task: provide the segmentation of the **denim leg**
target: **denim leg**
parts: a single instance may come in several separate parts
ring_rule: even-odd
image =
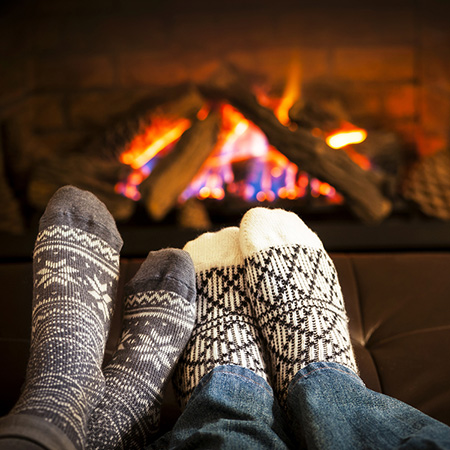
[[[385,449],[389,448],[410,449],[450,449],[450,428],[410,406],[400,401],[382,394],[369,390],[358,376],[345,367],[335,363],[312,363],[297,373],[289,387],[287,402],[287,411],[292,425],[292,429],[299,443],[313,449]]]
[[[173,448],[192,449],[287,449],[290,441],[286,432],[286,425],[280,407],[274,398],[272,389],[264,380],[253,372],[240,366],[227,365],[217,367],[204,376],[194,391],[185,409],[172,430],[148,448],[159,449]]]

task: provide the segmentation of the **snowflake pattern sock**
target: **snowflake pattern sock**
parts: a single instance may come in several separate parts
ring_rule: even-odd
[[[41,220],[33,257],[34,282],[31,345],[25,385],[18,402],[10,414],[17,421],[26,423],[27,418],[34,423],[41,418],[43,424],[51,424],[64,433],[75,448],[84,448],[88,419],[93,409],[103,394],[105,381],[101,369],[119,273],[119,257],[122,241],[113,218],[102,203],[91,193],[68,186],[57,191],[51,199]]]
[[[163,390],[194,328],[196,292],[194,266],[188,253],[175,249],[165,249],[155,252],[151,252],[135,276],[127,285],[125,289],[126,296],[122,335],[118,349],[110,362],[104,370],[106,381],[106,393],[93,413],[89,428],[88,448],[104,450],[109,449],[140,449],[144,448],[152,434],[157,431]]]
[[[255,208],[244,214],[240,228],[240,243],[245,259],[247,290],[253,304],[268,349],[273,377],[273,386],[282,404],[285,402],[286,392],[290,382],[298,370],[313,362],[328,361],[339,363],[357,372],[356,364],[350,340],[347,317],[336,270],[332,261],[325,251],[319,238],[293,213],[277,209]]]
[[[267,381],[266,366],[262,356],[260,333],[255,322],[249,300],[246,296],[244,284],[244,262],[239,246],[239,230],[236,226],[213,233],[206,233],[186,244],[185,249],[192,257],[196,273],[197,295],[197,315],[194,330],[174,375],[174,384],[176,393],[181,405],[185,406],[202,377],[219,365],[237,365],[246,367],[262,377]]]

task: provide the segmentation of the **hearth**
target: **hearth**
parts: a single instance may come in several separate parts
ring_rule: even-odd
[[[0,223],[10,242],[31,239],[39,215],[58,186],[71,183],[93,191],[104,201],[131,242],[126,252],[138,254],[132,236],[141,236],[147,249],[160,244],[174,245],[199,232],[237,224],[245,211],[254,206],[280,207],[298,212],[323,238],[333,250],[364,250],[398,248],[438,248],[448,246],[446,234],[450,218],[448,135],[450,130],[450,71],[447,62],[450,36],[444,17],[449,8],[441,2],[403,1],[391,3],[329,2],[314,6],[262,2],[257,10],[247,2],[213,7],[204,3],[153,6],[137,1],[98,5],[97,9],[86,2],[62,6],[46,1],[26,2],[11,8],[4,20],[10,38],[21,36],[14,58],[11,49],[3,49],[4,57],[24,70],[7,72],[19,83],[6,83],[0,101],[2,167],[0,187],[4,207]],[[341,136],[355,138],[345,145],[333,145],[331,139]],[[28,66],[32,66],[29,80],[19,84]]]

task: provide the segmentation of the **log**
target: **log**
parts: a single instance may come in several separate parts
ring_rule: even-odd
[[[224,99],[228,101],[265,133],[270,143],[294,163],[298,165],[299,169],[307,172],[312,176],[330,184],[345,197],[348,206],[353,213],[365,223],[378,223],[390,214],[392,207],[391,201],[383,195],[369,174],[352,161],[345,152],[332,149],[321,139],[314,137],[307,131],[300,128],[293,131],[282,125],[271,110],[259,104],[248,85],[233,67],[225,66],[209,80],[200,86],[200,90],[208,97],[216,99]]]
[[[334,111],[327,110],[323,108],[315,102],[304,102],[299,99],[292,107],[289,112],[289,119],[303,129],[311,130],[315,128],[319,128],[323,131],[328,132],[339,128],[343,120],[348,120],[344,114],[339,114]]]
[[[155,99],[145,99],[138,105],[131,110],[126,112],[126,116],[122,119],[116,121],[101,134],[77,150],[81,152],[97,156],[114,157],[118,158],[127,148],[133,139],[137,136],[145,132],[155,118],[176,118],[180,117],[193,120],[204,104],[205,100],[194,86],[187,86],[173,91],[167,94],[167,100],[156,102]]]
[[[146,180],[141,185],[141,192],[147,211],[154,220],[161,221],[176,204],[179,197],[196,175],[207,158],[213,150],[216,142],[219,128],[220,118],[218,112],[211,112],[206,119],[194,121],[192,125],[181,137],[173,151],[161,160]]]

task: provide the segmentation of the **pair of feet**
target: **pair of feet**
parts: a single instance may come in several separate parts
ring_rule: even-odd
[[[26,384],[22,395],[12,414],[25,420],[38,417],[65,435],[75,448],[142,448],[157,427],[162,391],[175,366],[174,385],[182,403],[186,403],[202,377],[216,366],[227,364],[239,365],[254,371],[272,384],[282,405],[290,382],[299,369],[314,361],[334,361],[356,370],[342,297],[335,269],[320,241],[296,215],[281,210],[253,209],[244,216],[240,228],[228,228],[215,233],[207,233],[186,245],[184,251],[171,249],[151,253],[127,287],[122,337],[116,353],[106,368],[101,369],[119,272],[119,254],[122,242],[113,219],[103,204],[91,194],[67,186],[55,194],[42,218],[34,254],[34,286],[32,344]]]
[[[194,325],[196,305],[195,272],[191,258],[183,250],[169,249],[150,253],[132,280],[126,285],[122,335],[117,350],[106,367],[102,367],[119,276],[120,252],[123,243],[114,220],[104,205],[91,193],[71,187],[61,189],[52,197],[41,220],[33,257],[33,274],[34,282],[31,345],[25,385],[17,404],[7,418],[7,436],[16,435],[23,439],[36,440],[36,430],[48,448],[141,449],[157,429],[164,386],[191,334]]]
[[[290,382],[298,371],[312,362],[330,361],[342,364],[356,372],[357,368],[350,340],[344,303],[334,264],[326,253],[320,240],[295,214],[278,209],[254,208],[245,214],[239,227],[229,227],[215,233],[206,233],[186,245],[184,249],[191,255],[195,267],[197,283],[197,315],[195,328],[175,372],[174,378],[178,396],[185,405],[203,376],[219,365],[239,365],[251,370],[271,384],[280,403],[284,408]]]

